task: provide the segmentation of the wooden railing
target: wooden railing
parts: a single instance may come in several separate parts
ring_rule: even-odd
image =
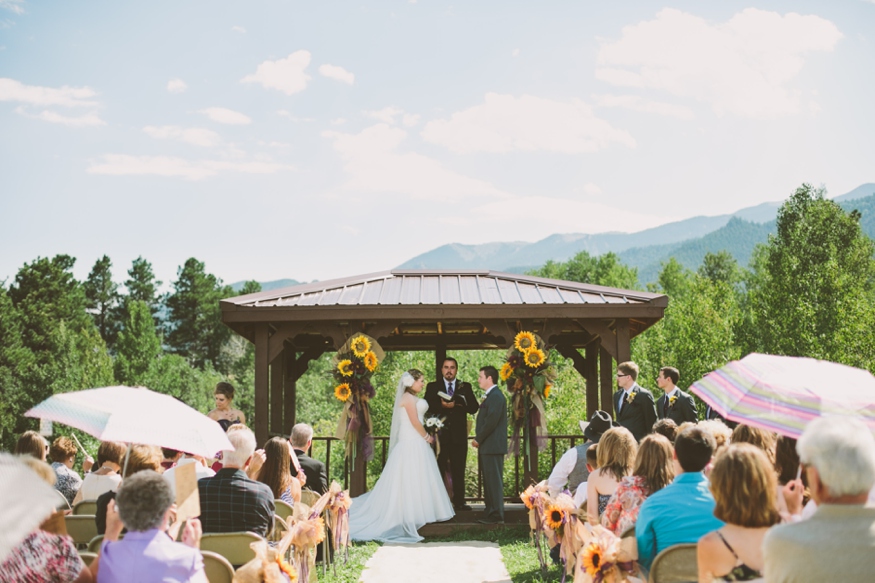
[[[342,476],[344,489],[348,488],[350,473],[347,461],[343,453],[343,446],[342,442],[333,447],[334,442],[341,442],[337,437],[313,437],[314,444],[324,444],[325,455],[323,461],[326,465],[329,479],[332,475],[332,450],[340,449],[336,452],[343,464]],[[568,449],[585,440],[582,435],[549,435],[548,440],[548,446],[540,455],[545,457],[549,455],[550,462],[549,467],[554,467],[561,456]],[[518,500],[518,494],[526,487],[521,482],[521,477],[524,473],[522,468],[523,460],[520,456],[510,456],[505,463],[513,463],[513,495],[505,496],[506,501]],[[380,469],[384,469],[388,454],[388,436],[374,436],[375,455],[373,460],[369,463],[369,469],[373,469],[373,464],[379,464]],[[466,496],[466,502],[480,502],[484,500],[482,478],[482,472],[478,468],[477,477],[476,496]],[[539,475],[539,480],[546,479],[550,473],[548,469],[544,475]],[[312,447],[308,454],[312,456]],[[473,441],[473,436],[468,438]]]

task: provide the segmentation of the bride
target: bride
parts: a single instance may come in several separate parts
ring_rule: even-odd
[[[411,543],[423,540],[416,530],[428,523],[448,520],[455,515],[439,472],[434,453],[430,446],[434,439],[423,429],[423,418],[428,406],[426,401],[415,396],[423,389],[423,373],[415,369],[403,373],[397,388],[393,410],[388,459],[382,473],[373,490],[354,499],[350,509],[350,537],[354,540],[376,540],[387,542]]]

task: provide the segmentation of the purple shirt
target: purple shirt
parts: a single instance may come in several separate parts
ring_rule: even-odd
[[[196,575],[203,574],[204,565],[200,551],[184,544],[172,541],[162,530],[154,529],[143,532],[128,532],[121,540],[114,542],[104,541],[102,545],[97,579],[99,583],[144,583],[158,582],[165,583],[188,582]]]

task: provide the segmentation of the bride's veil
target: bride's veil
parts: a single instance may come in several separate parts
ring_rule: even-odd
[[[390,453],[397,443],[400,435],[402,416],[407,414],[400,406],[401,399],[406,389],[410,387],[415,383],[415,379],[409,372],[405,371],[401,376],[397,386],[393,408],[391,429],[390,433],[389,450]]]

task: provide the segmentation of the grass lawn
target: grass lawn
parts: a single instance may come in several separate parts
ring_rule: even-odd
[[[499,545],[505,565],[514,583],[543,583],[561,580],[561,573],[557,567],[551,567],[545,579],[542,575],[538,561],[536,548],[532,545],[528,531],[518,528],[503,528],[487,532],[469,531],[462,531],[446,537],[427,537],[424,542],[490,541]],[[353,543],[350,549],[350,558],[348,564],[344,566],[342,558],[336,562],[337,576],[333,575],[330,570],[327,576],[323,576],[321,568],[317,569],[319,575],[318,580],[322,583],[357,583],[367,561],[381,545],[375,542],[367,543]]]

